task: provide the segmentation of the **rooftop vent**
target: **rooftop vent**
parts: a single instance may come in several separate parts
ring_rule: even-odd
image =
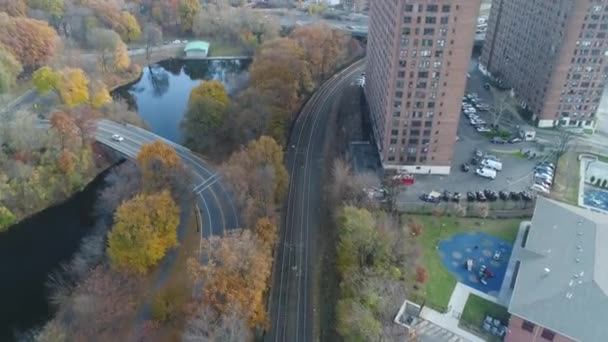
[[[545,277],[549,275],[550,271],[550,269],[548,268],[544,268],[543,273],[543,277]]]
[[[569,299],[571,299],[573,295],[573,293],[571,292],[567,292],[566,294],[566,298]]]
[[[583,234],[583,232],[582,231],[578,231],[577,234],[578,236],[582,236]]]

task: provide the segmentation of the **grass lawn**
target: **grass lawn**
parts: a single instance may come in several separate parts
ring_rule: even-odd
[[[450,298],[456,283],[456,279],[443,265],[436,247],[440,241],[456,234],[472,231],[486,233],[495,236],[508,242],[514,242],[521,219],[503,219],[499,220],[471,218],[449,217],[445,216],[441,217],[416,215],[405,215],[406,220],[412,220],[423,225],[422,234],[419,238],[422,250],[422,258],[429,276],[425,286],[425,305],[441,312],[445,312]]]
[[[552,193],[552,197],[556,199],[572,205],[578,205],[578,196],[580,173],[579,162],[577,158],[577,153],[573,152],[567,152],[558,160],[553,189]]]
[[[238,56],[249,55],[244,50],[242,46],[237,44],[218,41],[210,40],[210,46],[208,55],[211,57],[226,56]]]
[[[477,334],[482,334],[490,341],[494,340],[499,341],[497,337],[485,335],[480,326],[485,318],[486,314],[500,320],[504,324],[508,324],[508,320],[510,316],[506,308],[482,298],[472,294],[470,294],[466,303],[460,319],[460,324],[465,328]]]

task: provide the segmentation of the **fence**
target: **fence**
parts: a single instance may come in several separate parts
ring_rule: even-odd
[[[436,215],[440,216],[447,215],[452,215],[466,217],[493,218],[528,218],[532,216],[535,205],[535,201],[508,201],[498,200],[495,202],[469,202],[465,200],[458,203],[452,202],[428,203],[420,201],[399,202],[395,205],[398,211],[406,213]]]

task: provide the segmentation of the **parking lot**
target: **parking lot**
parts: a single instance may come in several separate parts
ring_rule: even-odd
[[[491,144],[491,138],[476,130],[464,113],[460,113],[460,119],[458,131],[458,140],[455,145],[454,155],[451,166],[451,172],[449,176],[430,175],[415,175],[415,184],[405,187],[399,195],[398,202],[405,203],[419,200],[419,195],[435,191],[442,192],[446,190],[452,192],[459,192],[465,198],[466,192],[474,192],[486,189],[511,192],[529,191],[531,186],[534,182],[534,167],[538,162],[547,158],[539,151],[536,143],[523,141],[515,143]],[[476,93],[480,103],[490,106],[494,105],[491,91],[483,87],[487,80],[477,69],[477,61],[473,59],[470,66],[466,94]],[[474,173],[478,165],[471,165],[471,160],[475,155],[477,149],[498,158],[502,164],[502,170],[497,172],[495,179],[482,178]],[[502,130],[509,130],[513,132],[512,138],[517,136],[516,126],[523,124],[517,117],[509,115],[503,115],[499,124]],[[483,111],[476,111],[477,115],[485,122],[487,128],[493,121],[493,117],[490,113]],[[527,158],[522,154],[527,151],[538,156],[533,159]],[[461,168],[463,164],[470,164],[469,172],[463,172]]]

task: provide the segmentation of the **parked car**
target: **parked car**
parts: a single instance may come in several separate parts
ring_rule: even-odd
[[[505,144],[506,142],[507,141],[500,137],[494,137],[491,139],[491,143],[494,144]]]
[[[554,170],[552,168],[541,166],[536,166],[534,169],[535,172],[541,173],[545,173],[553,175],[554,174]]]
[[[482,150],[481,152],[481,150],[476,148],[474,152],[475,156],[479,158],[482,158],[484,154]]]
[[[476,200],[476,196],[475,193],[471,192],[467,192],[467,201],[472,202]]]
[[[488,132],[492,132],[492,130],[484,126],[478,126],[477,128],[476,126],[476,131],[480,133]]]
[[[482,191],[478,191],[476,194],[476,196],[477,200],[481,202],[485,202],[486,200],[486,198],[483,192]]]
[[[501,161],[497,156],[489,154],[485,154],[482,158],[492,160],[500,162]]]
[[[497,171],[501,171],[503,166],[501,162],[489,159],[483,159],[480,165],[486,168],[489,168]]]
[[[470,168],[470,167],[467,163],[463,163],[461,166],[461,170],[464,172],[469,172]]]
[[[517,143],[522,142],[522,139],[518,137],[514,137],[510,139],[507,141],[511,144],[513,144]]]
[[[554,164],[547,161],[542,161],[544,162],[540,162],[536,165],[539,166],[543,166],[548,167],[552,169],[556,168]]]
[[[508,200],[509,198],[509,193],[505,191],[500,191],[499,194],[500,199],[504,200]]]
[[[548,194],[550,193],[550,189],[547,187],[540,184],[533,184],[530,188],[531,190],[539,192],[544,194]]]
[[[520,193],[518,192],[511,191],[509,195],[510,198],[515,201],[519,201],[521,198],[522,197]]]
[[[455,202],[459,202],[461,198],[461,194],[458,192],[454,192],[453,196],[452,197],[452,201]]]
[[[538,177],[534,179],[534,184],[539,184],[545,186],[549,188],[552,186],[552,182],[548,180],[543,178],[538,178]]]
[[[524,201],[529,201],[533,200],[534,197],[535,196],[530,193],[526,191],[522,191],[520,194],[520,195]]]
[[[478,158],[474,157],[470,160],[470,164],[472,165],[476,165],[479,164],[480,160]]]
[[[432,203],[436,203],[440,202],[440,198],[439,197],[435,197],[428,194],[422,194],[420,197],[421,200],[425,202]]]
[[[487,178],[492,180],[495,179],[496,175],[496,171],[488,168],[485,168],[481,167],[483,168],[479,168],[476,170],[476,174],[482,177]]]
[[[446,190],[446,191],[443,192],[442,197],[443,201],[447,201],[446,202],[450,200],[452,196],[452,193]]]

